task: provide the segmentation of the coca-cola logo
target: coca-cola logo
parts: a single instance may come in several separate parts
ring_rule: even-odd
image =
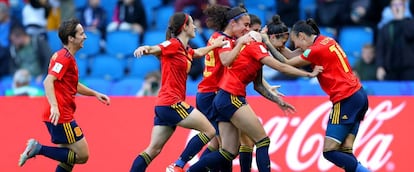
[[[334,165],[322,157],[323,144],[328,117],[332,106],[331,102],[327,101],[322,103],[313,109],[307,114],[296,114],[288,116],[281,114],[257,114],[272,116],[263,122],[263,126],[271,140],[271,144],[269,148],[269,154],[271,157],[271,165],[272,171],[307,171],[311,169],[322,171],[326,171],[332,168]],[[382,125],[387,121],[399,115],[406,105],[406,101],[395,106],[391,100],[384,100],[375,107],[370,107],[367,112],[365,117],[360,126],[358,134],[355,141],[354,152],[360,152],[356,154],[359,161],[365,166],[374,171],[383,168],[385,165],[389,171],[393,171],[394,166],[392,161],[393,151],[389,148],[395,136],[390,132],[380,131]],[[186,142],[194,135],[198,133],[197,131],[191,131]],[[283,157],[284,162],[276,161],[274,157]],[[190,164],[196,163],[198,156],[190,160]],[[233,165],[239,165],[238,159],[235,159]],[[253,162],[252,168],[257,171],[257,166]]]

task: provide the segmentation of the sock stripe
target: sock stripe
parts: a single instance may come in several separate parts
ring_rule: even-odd
[[[239,152],[249,152],[247,153],[253,152],[253,148],[249,146],[245,145],[241,145],[239,149]]]
[[[223,157],[229,161],[232,161],[233,160],[235,156],[229,152],[223,149],[220,149],[219,152]]]
[[[210,138],[208,137],[207,136],[205,133],[199,133],[198,136],[203,143],[206,144],[210,141]]]
[[[74,164],[75,162],[75,153],[73,151],[69,150],[68,154],[68,158],[67,163],[70,164]]]
[[[148,166],[149,163],[150,165],[150,163],[152,160],[150,156],[145,152],[144,152],[140,154],[143,158]]]
[[[260,141],[256,143],[256,147],[258,148],[266,146],[269,146],[270,144],[270,139],[267,137],[265,138]]]
[[[217,150],[217,149],[209,145],[208,147],[207,145],[207,149],[208,149],[212,152]]]

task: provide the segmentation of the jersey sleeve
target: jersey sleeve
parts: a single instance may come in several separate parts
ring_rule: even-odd
[[[266,47],[261,43],[256,42],[254,43],[253,43],[249,45],[250,47],[248,48],[249,54],[251,54],[253,58],[254,58],[258,61],[259,61],[263,58],[269,56],[269,53]]]
[[[161,56],[167,57],[173,54],[177,53],[178,49],[180,45],[175,42],[174,42],[170,40],[167,40],[158,45],[161,49]]]
[[[315,54],[316,54],[315,50],[314,50],[310,48],[309,48],[305,50],[300,57],[304,60],[308,61],[312,63],[316,62],[314,61],[316,56]]]
[[[64,75],[69,67],[70,66],[70,62],[69,58],[57,55],[59,54],[57,53],[55,53],[52,57],[50,61],[49,69],[48,70],[48,74],[50,74],[54,76],[59,80],[61,80]]]

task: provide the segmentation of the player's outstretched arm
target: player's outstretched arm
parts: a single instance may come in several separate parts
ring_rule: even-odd
[[[96,91],[90,88],[89,88],[81,83],[78,83],[77,90],[78,93],[87,96],[94,96],[101,102],[107,105],[111,104],[110,103],[110,98],[106,95]]]

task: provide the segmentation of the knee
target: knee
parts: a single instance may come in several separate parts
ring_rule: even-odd
[[[86,155],[77,155],[76,159],[76,163],[79,164],[84,164],[88,161],[89,157],[89,154],[84,154]]]

